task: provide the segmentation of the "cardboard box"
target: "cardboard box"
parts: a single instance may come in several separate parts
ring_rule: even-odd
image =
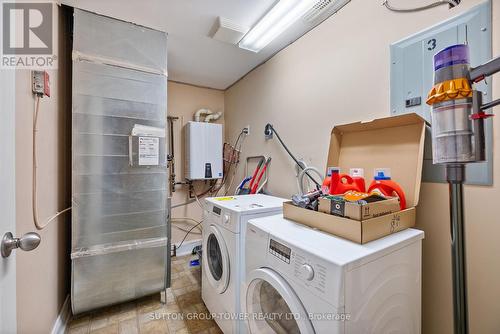
[[[319,201],[319,211],[325,213],[335,215],[360,221],[381,216],[400,211],[400,204],[398,198],[394,198],[363,204],[352,202],[337,201],[326,198],[321,198]]]
[[[327,166],[339,166],[343,172],[358,167],[364,168],[367,186],[371,180],[375,168],[391,168],[391,178],[400,184],[406,194],[407,209],[393,213],[360,221],[305,209],[294,206],[291,202],[284,203],[284,217],[314,228],[360,243],[365,243],[416,225],[416,208],[419,198],[423,160],[425,133],[425,120],[416,114],[407,114],[398,116],[379,119],[366,122],[358,122],[334,127],[331,135]]]

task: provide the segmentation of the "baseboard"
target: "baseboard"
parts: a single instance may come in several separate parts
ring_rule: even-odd
[[[51,331],[52,334],[65,334],[67,330],[67,327],[71,318],[70,301],[70,296],[68,295],[65,300]]]
[[[185,241],[180,247],[176,249],[176,256],[182,256],[191,254],[194,247],[199,246],[202,244],[202,240],[200,239],[195,240]]]

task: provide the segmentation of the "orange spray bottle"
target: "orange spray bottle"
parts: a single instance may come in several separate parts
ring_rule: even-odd
[[[394,196],[399,197],[400,203],[400,209],[403,210],[406,208],[406,202],[405,195],[403,190],[399,184],[391,180],[390,174],[390,170],[387,168],[378,168],[380,169],[375,169],[374,178],[370,185],[368,189],[368,193],[377,192],[385,196]]]

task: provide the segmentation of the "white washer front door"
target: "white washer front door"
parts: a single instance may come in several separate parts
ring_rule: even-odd
[[[203,244],[203,257],[204,269],[209,282],[220,295],[225,292],[228,286],[230,277],[230,266],[229,255],[227,247],[221,232],[218,227],[214,225],[210,225],[209,230]]]

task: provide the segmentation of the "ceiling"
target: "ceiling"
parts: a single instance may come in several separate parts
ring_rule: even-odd
[[[310,23],[300,20],[260,52],[256,53],[240,49],[236,46],[212,39],[209,35],[218,16],[229,19],[242,26],[252,27],[273,5],[276,0],[119,0],[61,0],[64,4],[160,30],[168,33],[168,68],[169,80],[218,89],[226,89],[254,68],[267,60],[280,50],[301,36],[314,26]]]

